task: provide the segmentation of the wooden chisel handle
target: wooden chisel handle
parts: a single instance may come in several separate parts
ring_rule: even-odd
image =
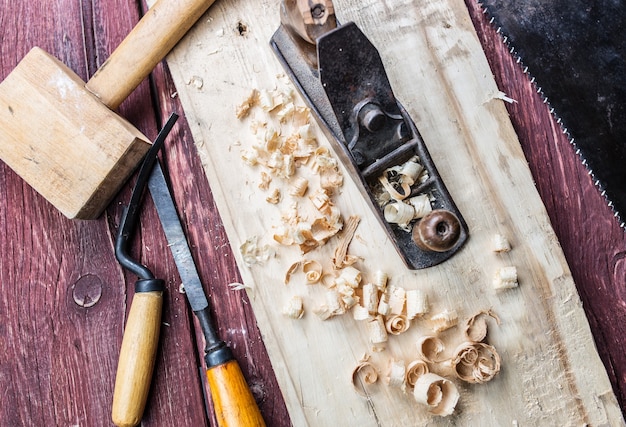
[[[255,400],[247,384],[237,361],[233,359],[219,365],[208,368],[206,373],[213,401],[217,422],[220,427],[265,427],[265,424]]]
[[[112,411],[112,419],[115,425],[122,427],[129,427],[138,425],[141,421],[149,390],[157,351],[160,330],[163,295],[162,291],[135,292],[131,305],[123,337],[115,384]]]
[[[102,103],[115,110],[121,103],[150,73],[155,67],[179,41],[215,0],[158,0],[149,10],[88,82],[85,86],[100,99]]]

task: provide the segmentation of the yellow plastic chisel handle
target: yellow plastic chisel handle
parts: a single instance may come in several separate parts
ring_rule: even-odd
[[[247,384],[237,361],[233,359],[219,365],[208,368],[206,374],[211,392],[217,420],[220,427],[265,427],[265,424],[255,400]]]
[[[128,317],[122,343],[116,377],[112,410],[112,419],[115,425],[122,427],[129,427],[138,425],[141,421],[150,387],[159,339],[163,298],[163,291],[135,292]]]

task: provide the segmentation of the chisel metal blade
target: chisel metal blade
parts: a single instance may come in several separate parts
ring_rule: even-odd
[[[200,311],[208,307],[208,301],[204,292],[201,281],[184,232],[166,180],[160,163],[157,161],[152,171],[148,184],[149,189],[157,210],[165,235],[176,265],[190,305],[194,312]]]

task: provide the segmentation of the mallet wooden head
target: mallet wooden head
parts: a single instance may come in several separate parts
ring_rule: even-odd
[[[149,11],[92,78],[86,83],[63,63],[41,49],[34,47],[0,85],[0,158],[45,198],[69,218],[91,219],[98,217],[133,171],[149,147],[149,139],[114,111],[119,105],[154,68],[213,2],[204,0],[159,0]]]

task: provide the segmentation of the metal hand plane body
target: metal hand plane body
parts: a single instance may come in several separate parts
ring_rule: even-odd
[[[271,39],[271,45],[286,71],[312,111],[318,122],[389,236],[406,265],[413,270],[436,265],[446,260],[459,250],[468,238],[468,227],[444,184],[413,121],[394,95],[378,51],[354,23],[337,26],[331,1],[284,1],[281,10],[281,25]]]

